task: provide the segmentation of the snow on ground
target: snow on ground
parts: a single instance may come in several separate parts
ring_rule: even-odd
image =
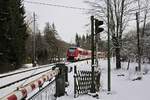
[[[150,73],[146,73],[148,74],[142,76],[142,80],[138,80],[134,81],[132,79],[136,78],[138,74],[135,72],[135,68],[137,65],[137,63],[131,63],[128,71],[126,70],[127,68],[127,62],[123,63],[122,64],[122,69],[118,70],[115,69],[115,61],[113,60],[111,60],[111,70],[112,68],[111,75],[111,94],[108,95],[107,88],[107,60],[100,60],[100,62],[99,64],[101,68],[102,72],[101,81],[101,86],[102,84],[101,91],[97,94],[99,94],[99,99],[102,100],[150,100],[150,96],[149,94],[150,88],[149,83],[150,85]],[[94,100],[97,98],[94,98],[88,95],[80,95],[79,97],[75,98],[74,97],[74,82],[73,73],[75,72],[72,72],[68,74],[69,86],[66,90],[68,94],[68,96],[66,96],[58,97],[57,100],[73,100],[71,99],[78,100]],[[76,65],[77,67],[77,69],[84,70],[91,70],[90,64],[89,62],[91,61],[88,61],[88,65],[86,61],[78,63],[80,62],[78,62],[70,65],[73,67]],[[150,69],[150,65],[145,63],[146,64],[142,65],[142,70],[145,71],[145,69]],[[118,76],[121,75],[123,76]]]
[[[127,62],[122,63],[122,69],[120,70],[116,70],[115,67],[115,60],[113,59],[111,59],[111,70],[112,68],[111,75],[111,94],[108,95],[107,88],[107,60],[100,60],[99,63],[102,72],[101,81],[101,91],[97,94],[99,94],[99,99],[102,100],[149,100],[150,98],[149,92],[150,90],[150,85],[149,87],[150,79],[150,73],[148,73],[145,75],[143,75],[142,80],[140,80],[132,81],[132,79],[136,78],[138,74],[138,73],[135,72],[135,68],[137,65],[137,63],[130,63],[130,67],[129,70],[125,70],[127,69]],[[73,76],[74,72],[72,70],[72,72],[68,74],[69,82],[69,86],[66,90],[68,94],[68,96],[63,96],[56,99],[59,100],[95,100],[96,98],[91,97],[93,96],[85,95],[80,95],[79,97],[75,98],[74,97],[74,80]],[[82,62],[78,62],[70,64],[68,64],[68,66],[74,68],[75,64],[77,67],[77,69],[84,70],[91,70],[91,65],[90,61],[84,61]],[[146,71],[150,70],[150,65],[146,63],[142,65],[142,71],[146,72]],[[6,90],[1,91],[0,95],[6,92],[11,90],[7,89],[4,89]],[[117,76],[119,75],[125,75],[123,76]],[[6,80],[9,81],[11,80]]]

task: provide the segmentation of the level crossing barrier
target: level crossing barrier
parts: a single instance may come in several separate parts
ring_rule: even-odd
[[[51,82],[45,87],[41,89],[39,89],[41,90],[37,92],[39,93],[37,93],[30,98],[28,99],[31,100],[56,100],[56,98],[62,96],[66,93],[65,88],[67,86],[68,80],[68,67],[64,64],[66,63],[57,63],[55,67],[52,68],[59,68],[59,72],[57,76],[54,78],[56,79]]]
[[[16,90],[2,98],[0,98],[0,100],[21,100],[26,99],[26,98],[28,95],[29,94],[35,90],[36,89],[40,87],[44,84],[44,82],[52,80],[54,77],[55,79],[56,74],[57,76],[59,72],[59,68],[56,68],[53,70],[48,71],[45,75],[43,75],[39,78],[24,86],[16,88],[18,89]]]
[[[29,98],[29,100],[56,100],[55,94],[56,92],[56,81],[54,80],[52,81],[48,84],[48,85],[41,89],[40,88],[40,92],[39,90],[36,94]]]

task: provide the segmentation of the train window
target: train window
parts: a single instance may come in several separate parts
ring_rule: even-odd
[[[69,52],[74,52],[75,50],[75,48],[69,48]]]
[[[79,51],[79,54],[82,54],[82,51]]]

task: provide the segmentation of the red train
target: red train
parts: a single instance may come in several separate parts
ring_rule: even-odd
[[[72,47],[68,49],[67,52],[67,61],[75,61],[80,60],[87,59],[91,57],[91,51],[90,50],[86,50],[78,47]]]

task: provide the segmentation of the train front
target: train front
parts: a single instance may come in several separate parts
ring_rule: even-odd
[[[78,60],[78,52],[77,48],[69,48],[67,51],[67,61],[74,61]]]

